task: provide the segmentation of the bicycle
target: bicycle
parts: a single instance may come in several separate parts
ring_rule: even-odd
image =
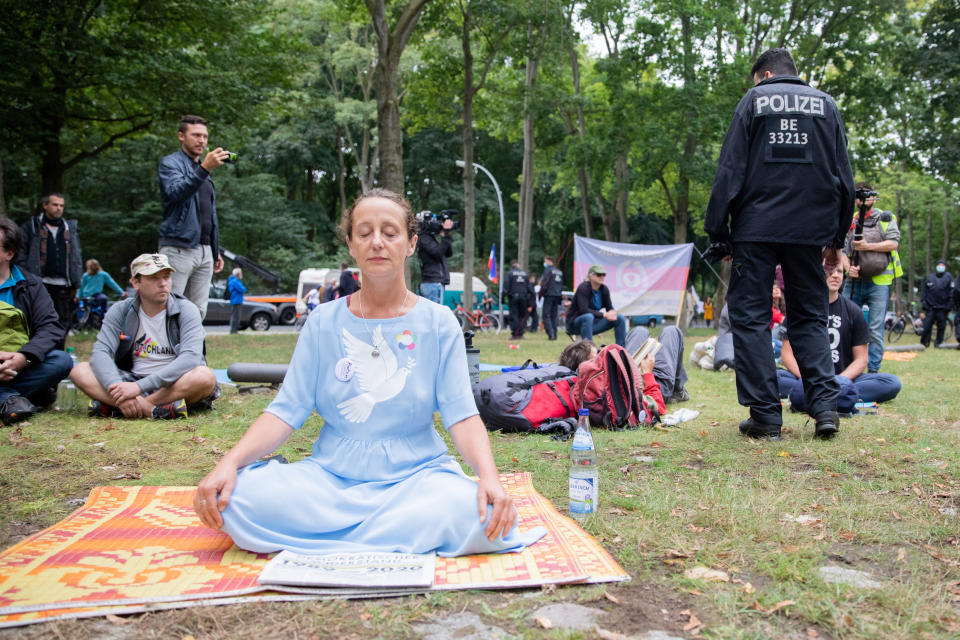
[[[471,324],[473,328],[478,329],[483,332],[495,331],[498,335],[502,328],[502,324],[499,315],[492,313],[488,314],[479,308],[472,312],[468,312],[458,303],[455,311],[455,315],[462,329],[468,328],[467,321]]]
[[[914,316],[908,311],[901,314],[893,321],[888,330],[887,337],[887,341],[896,342],[901,337],[905,329],[908,321],[912,324],[914,333],[920,337],[923,333],[923,319]],[[956,315],[954,311],[950,311],[946,319],[943,340],[947,341],[955,334]]]
[[[99,331],[102,325],[103,319],[110,302],[93,297],[77,298],[77,306],[71,328],[74,332],[87,331]]]

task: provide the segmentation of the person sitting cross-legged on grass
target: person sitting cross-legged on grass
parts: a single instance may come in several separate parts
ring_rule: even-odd
[[[868,361],[868,346],[870,335],[861,309],[847,298],[838,295],[843,283],[843,264],[839,264],[825,275],[829,294],[828,334],[836,381],[842,387],[837,409],[842,413],[852,413],[857,398],[867,402],[882,402],[895,398],[901,388],[901,381],[897,376],[886,373],[865,373]],[[790,397],[792,410],[805,411],[806,401],[800,370],[790,345],[788,332],[782,343],[782,362],[787,370],[778,370],[778,381],[781,398]]]
[[[164,254],[141,254],[131,264],[132,283],[137,296],[113,305],[107,313],[93,348],[90,363],[78,363],[71,372],[71,378],[79,389],[92,398],[89,407],[90,416],[167,419],[186,417],[189,408],[208,407],[220,394],[214,371],[206,366],[203,354],[204,333],[198,308],[183,296],[171,293],[173,269]]]
[[[54,403],[58,383],[69,374],[73,360],[63,351],[54,347],[63,340],[64,332],[52,300],[39,277],[18,268],[13,262],[22,247],[21,229],[8,217],[0,216],[0,420],[7,425],[29,418],[37,411],[37,405],[44,406]]]

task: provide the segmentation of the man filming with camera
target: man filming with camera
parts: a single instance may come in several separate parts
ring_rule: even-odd
[[[444,287],[450,283],[450,278],[447,258],[452,256],[451,232],[457,227],[449,212],[441,212],[441,221],[435,215],[425,211],[417,215],[420,222],[420,232],[418,238],[418,253],[421,264],[421,272],[420,295],[441,305],[444,294]]]
[[[873,208],[878,194],[865,181],[855,185],[857,210],[846,241],[845,253],[852,259],[848,273],[849,277],[844,285],[843,296],[862,308],[868,307],[867,321],[870,337],[867,368],[867,373],[878,373],[884,350],[884,325],[890,286],[895,278],[903,274],[898,252],[900,233],[895,217],[891,212]]]

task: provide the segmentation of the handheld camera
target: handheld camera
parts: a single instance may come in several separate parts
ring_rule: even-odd
[[[433,234],[443,231],[443,223],[447,220],[459,215],[459,211],[452,209],[444,209],[438,213],[425,210],[416,214],[416,218],[419,224],[420,233]],[[457,230],[460,225],[458,220],[453,220],[453,226],[451,230]]]

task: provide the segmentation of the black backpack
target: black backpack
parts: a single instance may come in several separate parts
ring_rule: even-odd
[[[558,364],[551,364],[539,368],[530,359],[518,370],[487,377],[478,384],[474,391],[476,402],[481,418],[489,430],[501,429],[505,432],[548,432],[542,427],[556,420],[576,416],[576,407],[573,396],[573,390],[578,376],[569,369]]]

